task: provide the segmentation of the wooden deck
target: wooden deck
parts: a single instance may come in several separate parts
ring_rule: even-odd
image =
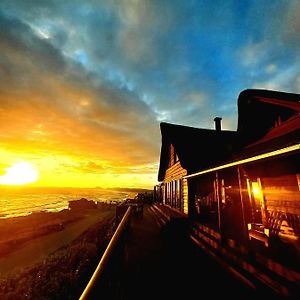
[[[280,299],[266,288],[252,288],[223,268],[214,260],[193,243],[184,233],[185,219],[173,210],[166,207],[160,207],[156,205],[144,204],[143,216],[132,216],[130,229],[125,244],[125,282],[122,289],[122,297],[118,298],[126,300],[139,299],[194,299],[202,297],[237,297],[242,298],[246,296],[257,297],[257,296],[272,297],[272,299]]]

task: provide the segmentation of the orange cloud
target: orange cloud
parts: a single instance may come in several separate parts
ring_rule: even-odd
[[[2,80],[0,84],[0,144],[8,161],[12,164],[20,158],[35,162],[40,171],[41,177],[37,184],[42,185],[95,186],[102,183],[106,186],[117,185],[150,185],[149,176],[154,180],[156,171],[153,167],[147,167],[156,164],[158,158],[159,128],[154,114],[147,105],[138,100],[138,96],[127,90],[111,86],[107,83],[96,83],[92,74],[88,74],[79,66],[70,62],[56,49],[45,41],[36,38],[26,25],[15,22],[16,31],[8,30],[5,37],[0,35],[0,51],[6,59],[2,71]],[[140,177],[133,182],[133,174],[138,172],[148,178],[144,181]]]

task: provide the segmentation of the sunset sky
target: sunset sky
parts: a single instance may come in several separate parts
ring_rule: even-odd
[[[18,163],[28,163],[39,172],[39,179],[33,184],[38,186],[123,187],[151,187],[156,184],[161,141],[159,125],[160,121],[205,128],[214,128],[214,116],[222,117],[222,128],[236,130],[237,118],[237,97],[242,90],[248,88],[265,88],[300,93],[300,2],[296,0],[203,1],[151,0],[88,0],[84,1],[0,0],[0,181],[10,167]]]

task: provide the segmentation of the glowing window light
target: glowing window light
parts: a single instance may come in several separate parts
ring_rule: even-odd
[[[261,194],[261,190],[259,186],[258,182],[252,182],[252,190],[254,197],[259,197]]]

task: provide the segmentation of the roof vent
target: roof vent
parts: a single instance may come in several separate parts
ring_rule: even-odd
[[[221,131],[221,122],[222,118],[220,117],[215,117],[214,119],[215,123],[215,127],[216,131]]]

